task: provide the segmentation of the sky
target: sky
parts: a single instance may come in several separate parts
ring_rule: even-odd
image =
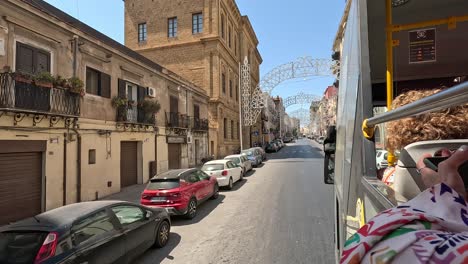
[[[294,61],[299,57],[310,56],[314,58],[331,58],[332,46],[345,5],[345,0],[236,0],[241,14],[248,15],[259,40],[258,48],[263,60],[260,71],[261,77],[280,65]],[[101,32],[122,43],[124,42],[124,5],[122,0],[45,0],[49,3],[64,11]],[[312,76],[306,78],[289,80],[276,87],[272,92],[272,96],[278,95],[284,98],[296,95],[302,92],[307,94],[322,95],[325,89],[334,82],[334,78]],[[291,112],[300,109],[308,109],[307,105],[290,106],[286,112]]]

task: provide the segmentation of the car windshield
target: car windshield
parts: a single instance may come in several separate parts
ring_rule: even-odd
[[[152,179],[148,184],[146,189],[149,190],[165,190],[177,188],[180,186],[180,182],[179,179]]]
[[[224,164],[206,164],[202,167],[202,171],[212,171],[223,170],[224,168]]]
[[[240,158],[226,158],[231,161],[237,165],[241,164],[240,163]]]
[[[23,264],[29,263],[33,263],[39,250],[42,245],[47,233],[43,232],[5,232],[0,234],[0,263]]]
[[[242,151],[242,153],[249,155],[247,156],[252,156],[253,155],[253,151],[249,150],[247,151]]]

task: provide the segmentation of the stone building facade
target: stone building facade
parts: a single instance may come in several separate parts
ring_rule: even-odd
[[[173,71],[204,89],[209,96],[209,146],[210,154],[219,157],[236,152],[240,146],[239,123],[239,103],[241,99],[239,92],[239,64],[243,62],[243,58],[247,57],[251,66],[251,72],[252,88],[259,83],[259,69],[262,59],[257,49],[258,40],[247,16],[242,16],[234,0],[157,0],[153,1],[125,0],[125,45],[134,50]],[[244,148],[250,145],[251,129],[244,129]]]
[[[184,168],[194,165],[207,155],[208,135],[208,96],[205,91],[190,82],[79,21],[43,1],[37,0],[4,0],[0,6],[0,89],[0,199],[0,211],[13,213],[0,215],[0,225],[74,202],[94,200],[119,191],[126,186],[145,183],[156,173],[165,171],[172,167]],[[156,114],[147,106],[157,101],[160,105],[160,111]],[[64,78],[76,77],[75,82],[63,83],[57,76]],[[48,77],[53,77],[53,84],[45,82]],[[172,111],[178,114],[171,116],[165,114]],[[172,149],[177,149],[177,155],[173,157]],[[71,84],[78,84],[81,79],[83,86]],[[22,194],[18,200],[18,189]]]

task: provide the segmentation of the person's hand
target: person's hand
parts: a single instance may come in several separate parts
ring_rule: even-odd
[[[427,158],[433,157],[432,154],[427,153],[422,155],[422,156],[416,165],[416,167],[426,188],[429,188],[437,184],[441,183],[441,180],[439,176],[438,172],[435,171],[427,167],[424,163],[424,159]]]
[[[459,148],[451,157],[444,161],[439,164],[438,168],[439,174],[441,181],[449,186],[456,191],[466,199],[464,200],[468,200],[467,192],[465,189],[464,183],[462,178],[458,171],[459,167],[463,164],[468,161],[468,146],[464,145]]]
[[[424,163],[424,159],[427,158],[433,157],[433,155],[428,153],[422,155],[418,162],[417,161],[416,167],[419,173],[426,188],[429,188],[437,184],[441,183],[441,178],[439,177],[439,173],[427,167]],[[440,154],[436,156],[449,157],[453,154],[450,150],[446,149],[442,149],[437,152]]]

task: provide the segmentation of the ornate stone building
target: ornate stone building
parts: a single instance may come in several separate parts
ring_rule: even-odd
[[[239,123],[239,103],[241,99],[239,92],[239,65],[246,56],[251,66],[251,72],[252,88],[259,83],[259,65],[263,62],[257,48],[258,40],[247,16],[242,16],[234,0],[157,0],[153,1],[125,0],[125,45],[173,71],[204,89],[210,97],[209,106],[209,146],[210,154],[219,157],[232,153],[238,150],[240,146]],[[245,128],[244,141],[244,147],[250,145],[250,130]]]

